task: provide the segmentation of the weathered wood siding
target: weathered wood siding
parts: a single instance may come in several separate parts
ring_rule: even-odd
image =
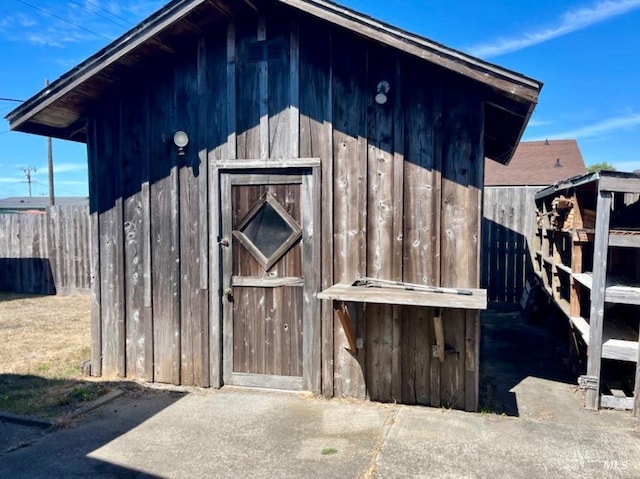
[[[532,261],[529,246],[533,238],[535,215],[535,193],[541,187],[485,187],[484,192],[484,207],[482,231],[482,271],[481,286],[486,289],[489,301],[516,303],[520,301],[527,278],[532,272]]]
[[[0,290],[14,292],[32,294],[43,294],[68,293],[89,289],[90,282],[89,255],[90,237],[88,208],[80,206],[54,206],[48,208],[45,214],[0,214]]]
[[[263,17],[238,18],[186,43],[174,62],[137,75],[125,93],[114,92],[92,116],[91,159],[99,220],[101,276],[93,296],[102,298],[94,318],[94,332],[101,341],[103,372],[185,384],[220,385],[220,344],[219,199],[207,162],[233,159],[320,158],[322,167],[321,224],[315,226],[322,243],[321,288],[365,276],[455,287],[479,287],[479,275],[484,91],[469,81],[325,23],[279,7]],[[346,337],[329,301],[322,306],[322,394],[371,398],[376,400],[476,408],[478,325],[476,313],[443,311],[445,338],[452,351],[443,363],[432,359],[433,311],[428,309],[351,305],[356,334],[365,344],[356,354],[347,351]],[[191,140],[184,158],[177,155],[171,139],[178,128],[187,131]],[[384,79],[392,85],[386,105],[374,103],[376,85]],[[108,358],[125,354],[124,372],[121,363]]]

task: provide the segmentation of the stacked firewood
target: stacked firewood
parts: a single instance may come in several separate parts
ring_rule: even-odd
[[[574,225],[574,200],[561,195],[553,199],[552,203],[551,224],[554,229],[562,231],[568,231],[572,229]]]

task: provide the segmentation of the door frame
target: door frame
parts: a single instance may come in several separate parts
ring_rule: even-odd
[[[321,393],[321,318],[320,301],[317,296],[321,282],[321,167],[320,158],[305,159],[269,160],[219,160],[210,162],[210,223],[211,227],[210,272],[212,283],[211,287],[210,342],[211,382],[213,387],[220,387],[225,384],[283,389],[307,390],[316,393]],[[224,305],[228,300],[223,292],[230,287],[229,278],[224,278],[224,271],[232,266],[232,238],[224,238],[230,242],[228,248],[222,236],[223,183],[235,174],[246,176],[251,174],[262,175],[292,175],[302,179],[301,198],[302,215],[308,220],[302,224],[303,262],[305,283],[303,287],[303,305],[302,378],[260,375],[233,374],[233,316]]]

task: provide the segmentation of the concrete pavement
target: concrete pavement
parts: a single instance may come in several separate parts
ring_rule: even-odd
[[[0,477],[163,477],[342,478],[375,477],[468,478],[597,477],[640,477],[640,438],[638,422],[627,412],[609,411],[587,412],[582,409],[580,397],[570,385],[528,377],[515,392],[524,413],[519,417],[468,413],[451,410],[384,404],[347,400],[324,400],[298,394],[228,388],[220,390],[180,392],[169,390],[151,390],[141,395],[124,395],[68,425],[43,435],[30,436],[30,445],[0,453]],[[532,391],[543,391],[548,400],[550,393],[564,399],[558,408],[545,407],[544,412],[523,406]],[[7,424],[0,424],[0,436],[5,436]]]

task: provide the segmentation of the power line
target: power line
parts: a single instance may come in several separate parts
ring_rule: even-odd
[[[73,22],[69,20],[55,14],[50,11],[37,6],[31,4],[23,0],[15,0],[24,5],[34,9],[42,12],[54,18],[88,32],[94,35],[99,36],[110,41],[112,40],[112,38]]]
[[[25,100],[14,99],[12,98],[0,97],[0,101],[10,102],[23,103],[24,101]]]
[[[98,16],[120,27],[127,28],[133,26],[133,23],[127,20],[122,17],[118,16],[94,3],[89,1],[83,4],[75,0],[69,0],[69,2],[78,6],[85,10]],[[116,18],[121,21],[116,21],[112,18],[100,13],[101,11],[107,13],[112,17]],[[88,5],[91,5],[92,9],[88,9]]]

